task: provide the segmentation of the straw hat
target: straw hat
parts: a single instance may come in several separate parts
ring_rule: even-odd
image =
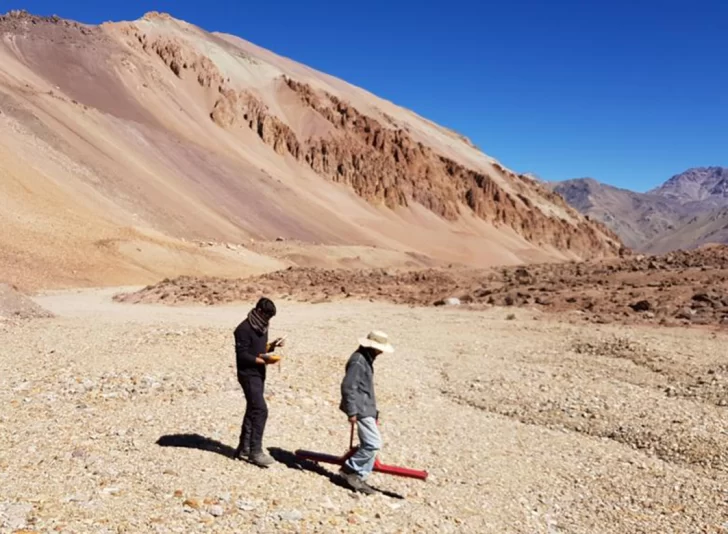
[[[390,343],[386,333],[379,331],[373,331],[368,334],[366,338],[360,338],[359,343],[361,346],[378,350],[384,353],[394,353],[394,348]]]

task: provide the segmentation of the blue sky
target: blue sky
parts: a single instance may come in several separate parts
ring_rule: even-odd
[[[70,0],[0,0],[0,11],[21,7],[37,14],[53,14],[89,23],[137,18],[149,10],[164,11],[210,30],[233,33],[274,51],[351,82],[465,134],[484,151],[518,172],[532,172],[548,180],[588,176],[622,187],[645,190],[690,167],[728,164],[728,0],[603,0],[524,0],[423,2],[401,1],[336,2],[332,1],[132,0],[105,2]]]

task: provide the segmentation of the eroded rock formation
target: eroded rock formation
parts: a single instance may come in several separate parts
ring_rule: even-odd
[[[603,225],[583,218],[558,196],[535,182],[495,164],[490,172],[469,168],[414,139],[393,121],[385,126],[376,118],[363,114],[352,105],[336,96],[285,76],[281,79],[297,96],[302,106],[315,112],[332,126],[334,133],[321,137],[302,138],[288,125],[273,113],[252,91],[236,89],[211,60],[168,38],[151,39],[138,31],[133,35],[145,51],[156,54],[180,79],[193,76],[201,87],[216,91],[217,97],[208,116],[222,128],[246,127],[256,133],[264,143],[281,155],[288,155],[327,179],[350,186],[359,196],[370,202],[383,204],[393,209],[415,202],[447,220],[456,220],[468,210],[478,217],[496,226],[507,226],[534,244],[593,255],[614,254],[620,249],[619,239]],[[554,216],[540,207],[549,204],[559,210],[565,217]]]

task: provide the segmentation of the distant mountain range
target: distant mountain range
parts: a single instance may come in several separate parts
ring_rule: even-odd
[[[664,253],[672,250],[693,248],[710,243],[728,243],[728,168],[718,167],[702,167],[690,169],[672,177],[660,186],[645,193],[640,193],[608,185],[591,178],[583,178],[547,183],[548,187],[561,196],[576,209],[593,220],[601,221],[618,234],[624,243],[634,250],[653,253]]]

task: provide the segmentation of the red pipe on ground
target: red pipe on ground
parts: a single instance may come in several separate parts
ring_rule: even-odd
[[[317,462],[321,462],[341,465],[357,451],[358,447],[354,447],[353,443],[354,437],[354,424],[352,424],[350,435],[350,447],[348,452],[344,455],[340,457],[324,453],[321,453],[299,449],[295,452],[295,456],[300,459]],[[383,464],[376,458],[373,471],[391,475],[422,480],[426,480],[428,476],[428,471],[415,470],[408,468]]]
[[[377,458],[374,463],[373,471],[396,476],[426,480],[428,476],[428,471],[415,470],[403,467],[389,465],[381,463]],[[343,465],[346,460],[358,449],[353,447],[348,453],[343,456],[339,457],[333,455],[304,450],[297,450],[295,454],[297,458],[317,462],[321,462],[339,465]]]

